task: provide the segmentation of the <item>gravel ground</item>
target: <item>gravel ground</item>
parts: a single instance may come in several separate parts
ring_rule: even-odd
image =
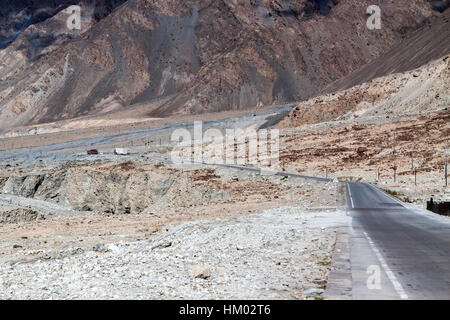
[[[343,211],[330,210],[321,212],[304,212],[300,207],[282,207],[255,214],[227,219],[189,222],[173,226],[165,232],[142,241],[98,244],[91,251],[73,247],[67,249],[68,253],[65,257],[24,263],[3,263],[0,267],[0,299],[229,299],[305,299],[308,292],[321,292],[326,281],[331,262],[331,257],[337,231],[348,224],[348,218]],[[206,265],[206,279],[194,277],[191,272],[201,265]]]

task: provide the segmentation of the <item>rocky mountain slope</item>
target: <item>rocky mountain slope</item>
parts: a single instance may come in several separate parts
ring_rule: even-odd
[[[307,101],[298,103],[284,120],[278,123],[286,137],[280,159],[287,172],[296,171],[311,175],[323,175],[336,176],[347,179],[362,180],[377,184],[407,202],[413,202],[423,206],[429,198],[444,199],[448,194],[448,188],[444,187],[444,172],[445,152],[450,136],[450,84],[450,53],[421,67],[407,72],[390,74],[342,91],[316,97]]]
[[[20,34],[27,30],[28,27],[39,24],[51,18],[69,6],[79,4],[80,0],[42,0],[38,1],[26,0],[3,0],[0,9],[0,49],[4,49],[14,42]],[[89,17],[96,21],[100,20],[109,14],[119,5],[124,3],[127,0],[83,0],[84,9],[88,12]],[[44,46],[53,40],[57,34],[52,37],[44,37],[40,34],[33,38],[38,42],[41,42]]]
[[[326,0],[259,0],[183,1],[179,0],[89,1],[74,1],[13,1],[1,11],[0,52],[0,129],[122,110],[132,105],[160,101],[146,113],[154,117],[240,109],[286,101],[296,101],[311,97],[326,85],[338,80],[374,60],[411,33],[423,27],[449,5],[447,1],[406,0],[379,3],[383,14],[383,26],[381,30],[368,30],[366,8],[375,1]],[[66,23],[69,15],[61,10],[70,4],[79,4],[82,9],[82,30],[68,30]]]
[[[448,111],[450,103],[450,54],[421,67],[404,73],[396,73],[383,77],[377,78],[357,86],[330,94],[319,96],[297,104],[286,118],[280,123],[280,127],[294,127],[309,124],[319,123],[325,121],[334,121],[353,120],[380,123],[397,121],[403,119],[417,119],[428,113]]]
[[[390,50],[366,65],[347,76],[336,81],[325,88],[324,92],[332,92],[342,90],[371,80],[375,78],[384,76],[390,74],[404,72],[421,67],[433,60],[444,56],[450,53],[450,43],[448,40],[450,37],[450,11],[446,11],[445,13],[428,21],[426,26],[414,32],[394,46]]]

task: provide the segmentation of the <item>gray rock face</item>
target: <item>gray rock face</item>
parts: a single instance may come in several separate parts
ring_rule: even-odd
[[[35,211],[30,209],[25,209],[19,208],[17,209],[5,211],[0,211],[0,224],[5,223],[14,223],[26,221],[27,221],[41,220],[45,218],[42,215]]]
[[[430,3],[434,10],[436,10],[440,12],[443,12],[448,9],[450,5],[450,1],[446,0],[428,0],[429,4]]]
[[[127,0],[48,0],[41,0],[37,1],[27,0],[7,0],[2,2],[0,9],[0,49],[4,49],[17,39],[18,35],[31,25],[38,24],[52,17],[59,12],[71,5],[82,5],[85,7],[93,7],[93,13],[94,17],[97,21],[105,17],[115,8],[119,5],[124,3]],[[36,35],[35,40],[38,40],[34,44],[41,47],[48,46],[52,39],[41,35]]]
[[[188,172],[182,173],[172,173],[156,168],[147,171],[121,168],[128,168],[122,165],[118,165],[111,168],[100,170],[92,170],[87,167],[83,168],[75,168],[61,169],[51,172],[32,175],[0,177],[0,193],[9,194],[30,198],[49,201],[67,206],[74,210],[83,211],[90,211],[109,214],[134,214],[141,213],[148,208],[154,213],[159,212],[171,204],[185,206],[193,205],[213,201],[217,201],[229,198],[227,192],[194,185]]]

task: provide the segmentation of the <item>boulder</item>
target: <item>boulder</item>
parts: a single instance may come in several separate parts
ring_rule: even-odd
[[[200,264],[202,265],[197,265],[193,268],[191,272],[191,276],[195,278],[206,279],[208,279],[211,275],[211,270],[209,266],[204,264]]]

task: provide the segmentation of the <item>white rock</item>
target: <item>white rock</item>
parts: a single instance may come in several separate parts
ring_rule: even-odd
[[[209,266],[204,264],[200,264],[202,265],[197,265],[193,268],[191,272],[191,276],[195,278],[208,279],[211,275],[211,270]]]

